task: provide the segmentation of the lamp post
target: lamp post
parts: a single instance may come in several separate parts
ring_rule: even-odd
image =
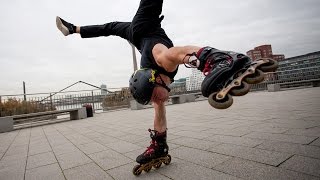
[[[135,46],[131,43],[128,41],[132,48],[133,61],[133,65],[134,71],[138,70],[137,66],[137,62],[135,50]]]
[[[24,101],[26,101],[26,93],[25,82],[23,80],[23,91],[24,97]]]

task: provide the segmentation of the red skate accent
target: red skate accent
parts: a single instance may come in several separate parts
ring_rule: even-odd
[[[153,154],[155,151],[155,147],[159,146],[158,145],[156,141],[153,140],[149,143],[151,144],[144,153],[145,156],[149,156]]]
[[[205,76],[209,75],[212,69],[214,68],[215,64],[215,59],[211,57],[209,57],[206,62],[205,67],[203,71],[203,73]],[[233,58],[231,56],[225,55],[226,59],[225,59],[230,65],[232,62]]]
[[[204,49],[204,47],[202,48],[197,52],[196,57],[199,57],[200,55]]]

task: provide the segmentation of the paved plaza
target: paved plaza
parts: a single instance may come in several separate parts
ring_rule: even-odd
[[[108,112],[97,114],[92,118],[18,130],[0,134],[0,180],[33,180],[42,179],[49,180],[114,179],[118,180],[135,179],[188,179],[192,180],[207,179],[266,179],[275,180],[302,179],[311,180],[320,178],[320,88],[301,89],[276,92],[254,92],[242,97],[235,98],[233,106],[226,110],[217,110],[210,107],[206,101],[202,101],[177,105],[171,105],[167,107],[169,153],[172,157],[171,164],[167,166],[163,165],[160,169],[154,169],[147,173],[143,172],[139,177],[135,177],[132,172],[136,156],[143,152],[149,144],[150,140],[147,129],[153,126],[153,109],[147,109],[136,111],[127,110]]]

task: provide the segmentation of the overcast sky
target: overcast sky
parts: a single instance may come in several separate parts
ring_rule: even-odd
[[[50,92],[57,91],[79,80],[97,85],[106,84],[111,88],[126,87],[130,76],[133,71],[131,48],[127,42],[117,37],[105,37],[90,39],[82,39],[77,35],[65,37],[56,28],[55,19],[57,15],[77,25],[85,25],[102,24],[112,21],[131,21],[139,4],[139,0],[94,0],[86,1],[64,0],[1,0],[0,5],[0,95],[15,94],[22,94],[22,81],[26,82],[27,93]],[[244,53],[256,46],[264,44],[272,44],[274,54],[285,54],[286,58],[320,50],[320,0],[196,0],[164,0],[163,13],[166,17],[161,24],[176,46],[186,45],[211,46],[219,49],[236,51]],[[176,78],[187,77],[191,71],[181,66]],[[72,90],[93,88],[80,85],[72,88]]]

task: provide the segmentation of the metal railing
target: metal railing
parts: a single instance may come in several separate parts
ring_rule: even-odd
[[[124,88],[120,91],[111,92],[107,93],[99,89],[80,91],[57,92],[32,94],[8,95],[0,95],[0,117],[38,112],[70,109],[82,107],[83,105],[90,104],[95,111],[101,110],[102,111],[123,108],[128,108],[132,98],[129,92],[128,88]],[[271,73],[267,73],[266,76],[265,81],[259,84],[252,85],[251,91],[264,91],[268,89],[268,84],[280,84],[282,90],[283,89],[297,87],[319,86],[320,78],[320,71],[309,71],[302,69],[297,70],[281,71]],[[200,89],[192,91],[187,91],[185,86],[180,85],[172,88],[170,96],[181,94],[196,93],[201,92]]]
[[[49,93],[25,94],[13,95],[0,95],[0,116],[7,116],[23,114],[39,112],[47,111],[60,110],[64,110],[68,109],[79,108],[86,104],[90,104],[96,110],[103,110],[102,104],[101,104],[106,95],[102,94],[100,89],[98,90],[72,91],[64,92],[59,92],[59,95],[55,92]]]

